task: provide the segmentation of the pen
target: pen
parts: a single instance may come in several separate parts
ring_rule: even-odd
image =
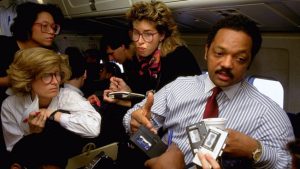
[[[29,122],[28,121],[28,118],[26,118],[22,121],[25,123]],[[36,112],[35,116],[33,117],[37,117],[40,113],[41,112]]]
[[[173,132],[172,128],[171,130],[170,128],[168,131],[168,146],[170,146],[172,142]]]

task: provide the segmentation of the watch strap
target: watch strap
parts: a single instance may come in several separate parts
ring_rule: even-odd
[[[55,117],[55,114],[58,112],[69,114],[70,114],[70,112],[66,110],[60,109],[55,110],[52,114],[51,112],[51,114],[48,118],[49,120],[54,121]]]

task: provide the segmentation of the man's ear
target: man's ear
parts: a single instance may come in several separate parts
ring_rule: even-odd
[[[204,59],[207,60],[208,51],[208,47],[209,46],[205,45],[205,50]]]

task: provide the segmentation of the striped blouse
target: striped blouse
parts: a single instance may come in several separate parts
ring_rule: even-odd
[[[254,87],[245,81],[242,82],[226,88],[221,88],[224,90],[217,96],[217,100],[219,107],[219,117],[227,118],[226,128],[230,128],[239,131],[260,141],[262,145],[263,151],[261,158],[254,166],[256,168],[266,168],[275,169],[279,168],[286,169],[291,167],[291,157],[286,147],[287,143],[295,139],[291,124],[285,111],[279,105],[269,98],[261,93]],[[215,86],[211,81],[207,75],[180,77],[165,86],[154,95],[154,103],[151,109],[153,119],[157,128],[162,126],[165,129],[173,129],[173,140],[179,147],[185,155],[185,160],[186,164],[191,163],[193,156],[186,132],[186,127],[202,120],[204,110],[207,99],[212,93],[211,89]],[[135,110],[139,108],[144,104],[145,100],[128,110],[123,120],[123,124],[127,132],[130,133],[130,123],[131,113]],[[167,141],[167,135],[164,135],[162,139]]]

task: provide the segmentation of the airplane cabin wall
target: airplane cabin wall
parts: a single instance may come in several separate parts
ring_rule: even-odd
[[[79,48],[82,52],[88,49],[92,49],[94,48],[99,49],[100,47],[100,41],[102,36],[100,35],[86,35],[68,34],[59,34],[55,39],[55,44],[60,52],[64,53],[65,49],[70,46],[74,46]]]

